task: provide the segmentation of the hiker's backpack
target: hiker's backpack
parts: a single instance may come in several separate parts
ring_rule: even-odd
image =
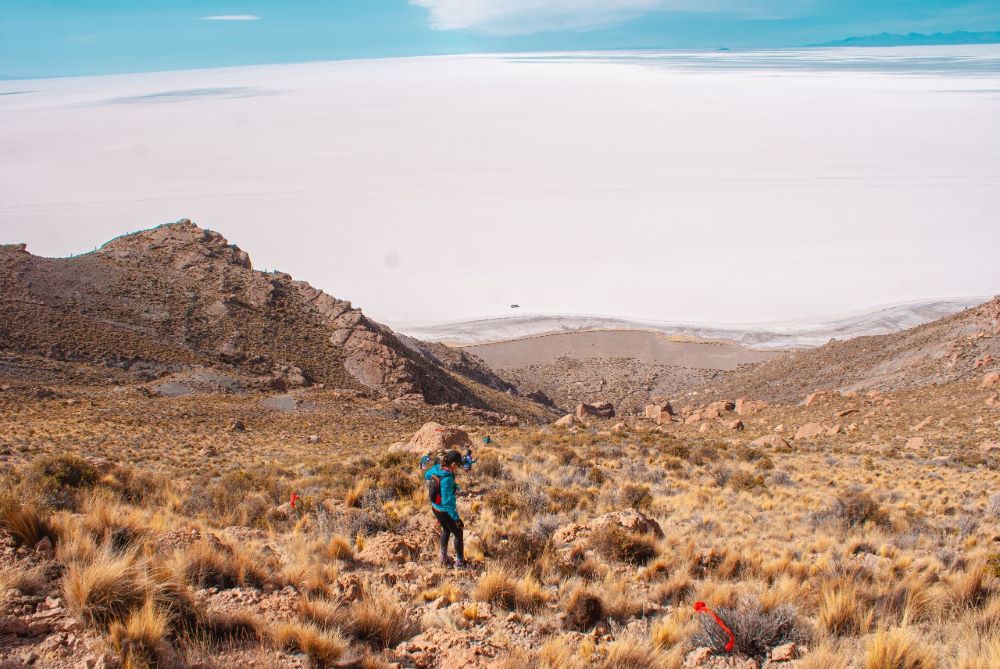
[[[441,505],[441,480],[439,476],[433,475],[427,479],[427,487],[429,500],[432,504]]]

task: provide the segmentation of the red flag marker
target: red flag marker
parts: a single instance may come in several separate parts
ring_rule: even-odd
[[[712,616],[715,621],[728,635],[730,639],[727,643],[724,648],[726,652],[731,652],[735,645],[735,636],[733,633],[718,615],[702,601],[699,601],[694,604],[695,611],[699,613],[704,613],[706,612]]]
[[[291,496],[290,503],[291,508],[295,510],[296,503],[300,498],[300,497],[297,493],[293,492]]]

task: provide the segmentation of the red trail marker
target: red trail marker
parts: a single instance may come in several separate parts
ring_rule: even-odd
[[[695,611],[699,613],[707,613],[711,615],[718,626],[722,628],[729,636],[729,640],[724,648],[726,652],[731,652],[735,645],[735,635],[717,614],[702,601],[699,601],[694,604]]]

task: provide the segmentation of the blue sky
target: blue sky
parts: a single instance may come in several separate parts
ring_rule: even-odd
[[[876,32],[1000,30],[1000,2],[955,0],[0,0],[0,77],[41,77],[145,71],[318,60],[493,51],[659,48],[770,47],[796,46]]]

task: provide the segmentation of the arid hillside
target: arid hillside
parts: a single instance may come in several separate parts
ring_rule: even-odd
[[[709,397],[745,397],[777,402],[797,401],[816,390],[862,391],[871,389],[882,391],[914,388],[972,378],[996,367],[1000,358],[1000,296],[988,302],[947,317],[893,334],[857,338],[844,341],[835,341],[815,349],[806,350],[722,375],[709,388]]]
[[[454,403],[527,416],[542,416],[546,411],[534,402],[515,397],[515,391],[473,356],[397,336],[392,330],[365,317],[360,310],[284,273],[253,271],[248,254],[213,232],[185,220],[114,239],[94,252],[71,258],[43,258],[29,254],[23,245],[0,245],[0,348],[67,361],[90,361],[127,370],[142,381],[204,368],[257,378],[258,382],[282,388],[321,384],[395,398],[416,396],[431,403]]]
[[[474,409],[393,401],[316,387],[293,390],[287,407],[256,393],[168,397],[134,387],[87,383],[102,367],[21,356],[0,367],[0,665],[8,667],[226,669],[235,668],[610,669],[992,669],[1000,665],[1000,381],[992,370],[967,380],[885,393],[828,393],[796,405],[747,402],[677,407],[675,416],[586,418],[567,426],[488,426]],[[426,446],[417,436],[438,434],[431,419],[468,439],[480,462],[460,476],[459,508],[465,529],[466,570],[439,563],[437,533],[417,459]],[[695,603],[705,601],[734,633],[735,645],[726,650],[727,636]],[[29,366],[52,383],[41,387],[22,382]]]

